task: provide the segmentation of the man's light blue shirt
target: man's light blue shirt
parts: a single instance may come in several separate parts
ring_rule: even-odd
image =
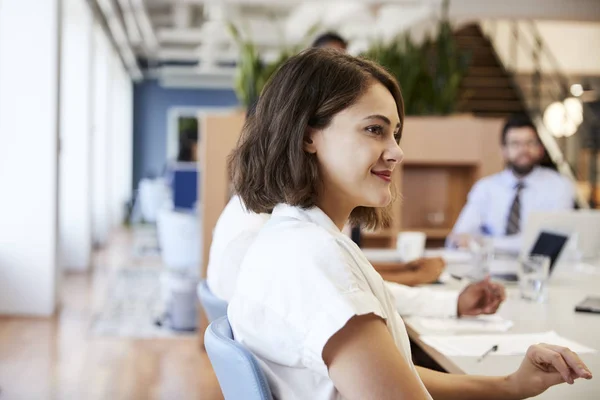
[[[519,180],[511,170],[507,169],[499,173],[482,179],[475,184],[469,194],[467,203],[463,209],[453,229],[452,234],[465,234],[490,236],[494,238],[495,249],[518,253],[521,246],[521,234],[506,236],[506,230],[509,214],[517,191],[516,187]],[[573,208],[575,196],[574,186],[567,178],[548,168],[536,167],[528,175],[521,179],[524,184],[520,198],[521,211],[520,228],[522,233],[527,223],[527,218],[530,213],[536,211],[544,211],[567,210]]]

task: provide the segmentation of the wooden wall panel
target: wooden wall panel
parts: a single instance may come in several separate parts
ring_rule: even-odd
[[[227,157],[235,146],[241,132],[245,117],[244,112],[236,112],[231,114],[225,114],[205,115],[200,119],[201,123],[200,160],[202,173],[200,177],[201,181],[199,185],[201,204],[201,223],[203,258],[200,272],[202,277],[205,277],[213,231],[220,214],[228,201],[229,193],[229,179],[227,175]]]

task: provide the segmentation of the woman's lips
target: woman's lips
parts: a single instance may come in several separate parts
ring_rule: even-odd
[[[387,170],[384,170],[380,171],[371,171],[371,173],[375,175],[381,179],[387,182],[391,182],[391,177],[392,171]]]

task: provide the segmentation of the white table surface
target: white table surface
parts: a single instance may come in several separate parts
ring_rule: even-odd
[[[529,333],[553,330],[562,336],[598,350],[595,354],[580,355],[595,376],[591,381],[579,380],[572,386],[566,384],[555,386],[536,398],[542,399],[595,400],[600,399],[600,314],[578,313],[574,311],[575,305],[589,295],[600,296],[600,261],[593,264],[563,264],[557,266],[550,280],[547,303],[532,303],[519,298],[518,288],[515,284],[507,285],[507,299],[498,312],[501,316],[514,321],[514,327],[507,333]],[[445,356],[419,341],[419,333],[407,322],[407,328],[412,339],[437,362],[449,372],[483,375],[506,375],[516,370],[522,361],[523,356],[489,356],[479,363],[475,357]],[[465,270],[465,266],[448,266],[451,273],[459,274]],[[457,280],[444,286],[457,288],[460,284]],[[420,332],[424,334],[433,332]],[[438,288],[442,285],[434,285]]]

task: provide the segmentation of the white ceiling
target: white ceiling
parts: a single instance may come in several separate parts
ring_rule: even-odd
[[[251,38],[259,47],[265,58],[274,57],[283,45],[300,43],[312,25],[318,23],[322,30],[336,30],[350,41],[350,53],[360,52],[375,38],[387,39],[409,28],[417,37],[431,27],[441,8],[441,0],[306,0],[302,1],[290,0],[96,0],[108,23],[109,29],[128,68],[134,77],[140,77],[136,59],[147,59],[150,67],[167,63],[188,64],[186,68],[178,67],[178,71],[198,70],[223,72],[222,63],[236,63],[237,49],[228,33],[227,22],[235,23],[247,38]],[[600,21],[600,0],[452,0],[449,15],[456,21],[491,19],[542,19],[576,21]],[[200,67],[188,66],[198,63]]]

